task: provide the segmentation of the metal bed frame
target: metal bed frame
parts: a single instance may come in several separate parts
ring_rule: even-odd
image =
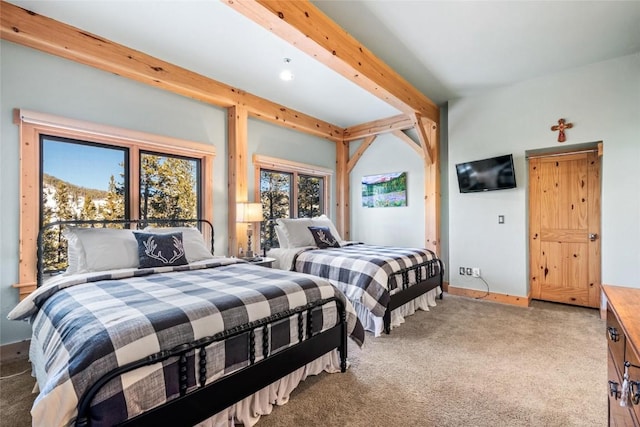
[[[104,375],[83,394],[78,405],[78,415],[75,422],[76,427],[86,427],[91,425],[91,403],[98,392],[110,381],[127,372],[170,359],[177,360],[180,396],[124,422],[121,426],[155,426],[159,425],[192,426],[214,415],[329,352],[335,349],[339,351],[341,371],[345,373],[347,366],[347,344],[348,332],[345,306],[338,298],[332,297],[308,303],[304,306],[282,312],[194,341],[183,343],[170,350],[161,351],[118,368]],[[207,376],[206,363],[206,347],[213,343],[240,336],[245,334],[248,341],[249,365],[206,385]],[[43,279],[43,232],[48,227],[77,225],[93,227],[114,224],[129,228],[133,225],[138,228],[152,224],[175,226],[197,223],[199,227],[209,227],[212,253],[214,240],[213,226],[208,220],[194,219],[167,220],[123,220],[107,221],[93,220],[55,221],[42,228],[38,236],[38,287]],[[292,346],[269,355],[269,324],[297,316],[298,342]],[[333,302],[338,310],[338,323],[326,331],[313,333],[313,311]],[[187,361],[196,351],[200,357],[196,390],[187,391]],[[262,343],[256,342],[255,330],[262,330]],[[261,345],[264,358],[256,362],[256,354]],[[306,329],[303,323],[306,315]]]
[[[400,286],[402,290],[390,295],[390,300],[383,318],[384,329],[386,334],[390,334],[391,328],[391,312],[395,309],[428,292],[440,286],[442,290],[443,281],[444,267],[442,262],[439,258],[435,258],[403,269],[390,275],[388,281],[388,288],[390,291],[395,276],[400,276],[402,281]],[[416,284],[411,285],[409,282],[410,271],[415,271]],[[426,279],[422,277],[423,267],[427,273]],[[443,292],[438,298],[443,299]]]
[[[171,350],[157,353],[140,360],[128,364],[106,374],[91,387],[82,397],[78,406],[78,417],[75,422],[76,427],[86,427],[91,425],[90,406],[92,400],[100,389],[112,379],[127,372],[172,358],[179,358],[177,366],[180,384],[180,397],[169,401],[162,405],[128,420],[119,425],[126,426],[145,426],[154,427],[160,425],[183,426],[192,426],[210,417],[336,348],[340,354],[341,371],[345,373],[347,366],[347,325],[345,308],[341,301],[334,297],[321,300],[256,321],[195,341],[180,345]],[[234,337],[247,333],[250,353],[250,365],[205,386],[206,374],[206,346],[212,343]],[[291,316],[298,316],[298,343],[274,354],[268,356],[268,325]],[[335,301],[339,312],[339,323],[328,330],[320,333],[313,334],[312,313],[313,309]],[[198,385],[197,389],[187,393],[186,375],[187,355],[197,351],[200,355]],[[256,349],[260,344],[267,357],[255,363]],[[263,329],[263,343],[257,343],[255,337],[255,329]],[[305,312],[307,319],[307,329],[303,331],[302,325]]]

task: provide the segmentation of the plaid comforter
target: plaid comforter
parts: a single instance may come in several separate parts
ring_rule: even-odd
[[[32,359],[43,359],[43,365],[36,367],[40,392],[32,410],[35,425],[67,425],[76,417],[79,397],[103,374],[119,366],[157,352],[287,310],[304,305],[311,301],[338,296],[347,306],[348,329],[352,339],[361,345],[365,334],[351,306],[340,292],[325,280],[307,275],[265,268],[243,263],[227,265],[229,259],[195,266],[165,267],[154,269],[120,271],[113,274],[91,274],[60,281],[52,286],[39,289],[9,314],[10,318],[30,318],[33,328]],[[165,362],[133,371],[109,383],[96,397],[92,405],[96,425],[112,425],[160,404],[178,395],[177,372],[165,368],[176,361],[170,359]],[[212,344],[207,351],[207,383],[248,364],[247,337]],[[270,328],[270,352],[276,352],[297,342],[297,323],[294,315],[294,320],[284,319]],[[338,316],[335,303],[330,303],[314,312],[314,329],[324,330],[336,325]],[[188,374],[190,385],[195,387],[197,359],[189,364],[194,370]],[[260,345],[255,360],[263,358]],[[256,341],[261,342],[261,331],[256,331]]]
[[[390,300],[390,296],[399,286],[402,282],[401,276],[392,274],[405,268],[431,260],[437,259],[435,253],[427,249],[393,247],[362,244],[352,244],[338,248],[316,249],[304,249],[295,256],[293,260],[292,270],[326,278],[343,292],[350,300],[359,302],[369,309],[373,315],[382,317]],[[432,267],[422,267],[422,278],[426,279],[440,272]],[[415,283],[415,275],[411,272],[410,284]]]

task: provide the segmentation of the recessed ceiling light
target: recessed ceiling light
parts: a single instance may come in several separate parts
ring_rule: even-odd
[[[282,70],[279,75],[281,80],[286,81],[290,81],[294,79],[294,77],[293,73],[289,70]]]
[[[288,69],[284,69],[284,70],[280,72],[279,76],[281,80],[285,81],[289,81],[293,80],[294,76],[292,72]],[[289,64],[293,61],[289,58],[285,57],[283,60],[285,64]]]

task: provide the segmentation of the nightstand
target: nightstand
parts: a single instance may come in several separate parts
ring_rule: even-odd
[[[261,266],[269,268],[271,268],[273,263],[275,260],[275,258],[263,257],[262,256],[260,260],[253,261],[249,261],[248,259],[244,259],[252,264]]]

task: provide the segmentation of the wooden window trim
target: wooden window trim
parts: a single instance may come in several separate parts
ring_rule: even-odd
[[[254,173],[254,200],[260,200],[260,173],[261,169],[265,169],[275,171],[289,173],[293,174],[293,183],[297,183],[296,177],[300,174],[323,178],[324,182],[323,206],[325,215],[329,213],[329,198],[331,181],[334,171],[328,168],[282,159],[255,154],[253,155]],[[297,197],[292,197],[292,211],[297,217]]]
[[[18,283],[13,286],[19,289],[19,296],[21,300],[36,289],[37,239],[39,227],[40,191],[40,135],[55,136],[128,148],[130,165],[139,165],[139,151],[150,151],[161,154],[184,156],[201,160],[201,196],[203,218],[213,221],[213,164],[216,151],[213,145],[190,141],[56,116],[22,109],[14,109],[13,123],[19,126],[20,154],[20,201],[19,262]],[[130,191],[131,219],[138,219],[139,191]],[[139,167],[130,167],[129,172],[129,180],[135,187],[139,182]]]

